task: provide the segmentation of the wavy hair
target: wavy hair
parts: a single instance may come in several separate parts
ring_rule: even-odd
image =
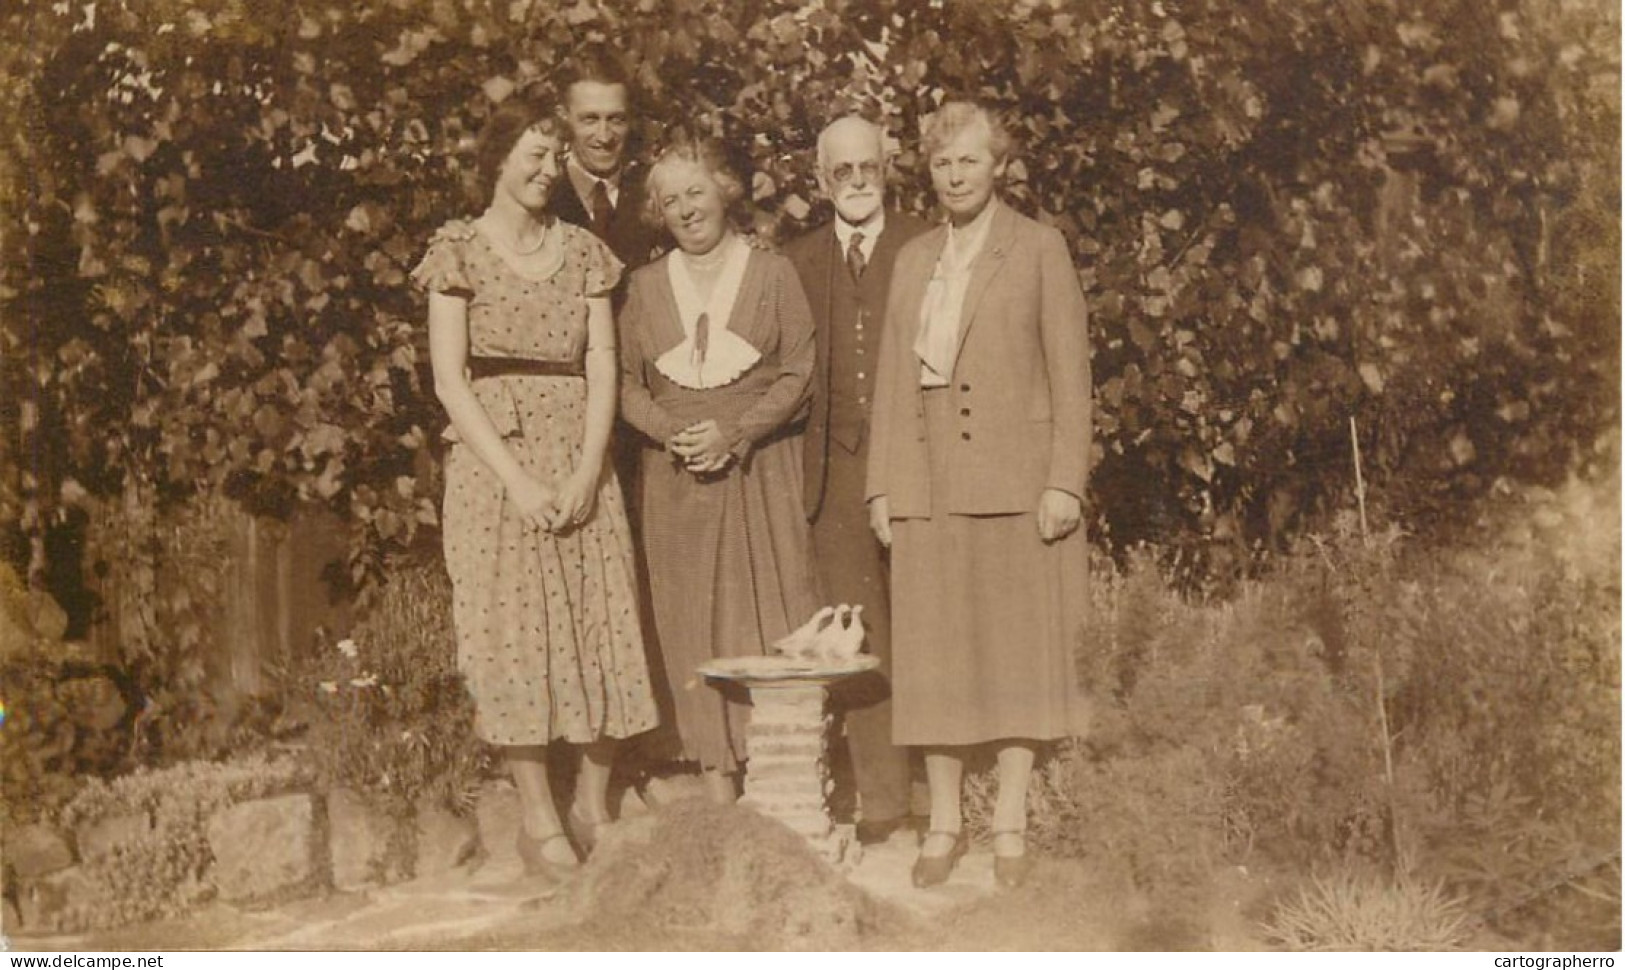
[[[649,168],[646,180],[644,220],[653,227],[663,229],[665,225],[657,185],[657,178],[663,166],[683,162],[699,165],[717,186],[731,218],[737,223],[739,219],[738,204],[745,195],[745,183],[736,165],[731,161],[721,143],[713,138],[692,136],[684,133],[676,136],[660,151]]]
[[[568,139],[553,104],[537,98],[511,98],[496,109],[486,121],[477,137],[475,149],[476,187],[480,194],[480,202],[490,202],[502,165],[527,130],[560,139],[561,144]]]
[[[921,135],[923,153],[927,158],[939,151],[962,131],[979,123],[986,124],[989,135],[989,147],[996,163],[1007,160],[1014,148],[1013,139],[999,112],[984,103],[966,100],[950,100],[942,104],[927,120]]]

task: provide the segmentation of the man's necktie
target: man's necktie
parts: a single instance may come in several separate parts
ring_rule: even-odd
[[[609,196],[606,182],[602,180],[595,180],[591,196],[591,212],[592,232],[601,238],[607,238],[613,209]]]
[[[866,267],[866,261],[861,248],[865,235],[861,232],[854,232],[850,238],[846,253],[846,264],[855,282],[860,279]]]

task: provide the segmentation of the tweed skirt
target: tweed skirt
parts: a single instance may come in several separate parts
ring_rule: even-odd
[[[1078,656],[1083,647],[1087,612],[1087,543],[1082,528],[1060,542],[1044,543],[1038,533],[1035,510],[1017,515],[973,516],[935,512],[931,517],[893,520],[892,570],[893,740],[900,745],[964,745],[1004,739],[1051,740],[1082,733],[1087,727],[1087,704],[1078,683]],[[942,495],[954,469],[941,457],[950,454],[955,427],[949,394],[926,392],[925,411],[933,494]]]

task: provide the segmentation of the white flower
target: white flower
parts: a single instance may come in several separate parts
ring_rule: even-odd
[[[352,678],[349,682],[352,687],[363,688],[377,686],[378,682],[378,678],[376,674],[370,673],[366,673],[362,677]]]
[[[347,638],[338,642],[336,645],[337,650],[347,658],[352,660],[358,657],[358,648],[353,639]]]
[[[318,687],[324,692],[330,694],[336,693],[338,690],[338,685],[332,681],[325,681],[318,684]]]

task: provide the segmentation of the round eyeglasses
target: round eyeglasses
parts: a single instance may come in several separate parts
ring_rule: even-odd
[[[829,177],[836,184],[843,185],[852,181],[860,172],[866,182],[877,181],[881,173],[881,164],[876,161],[865,161],[855,165],[851,163],[843,163],[836,165],[829,170]]]

